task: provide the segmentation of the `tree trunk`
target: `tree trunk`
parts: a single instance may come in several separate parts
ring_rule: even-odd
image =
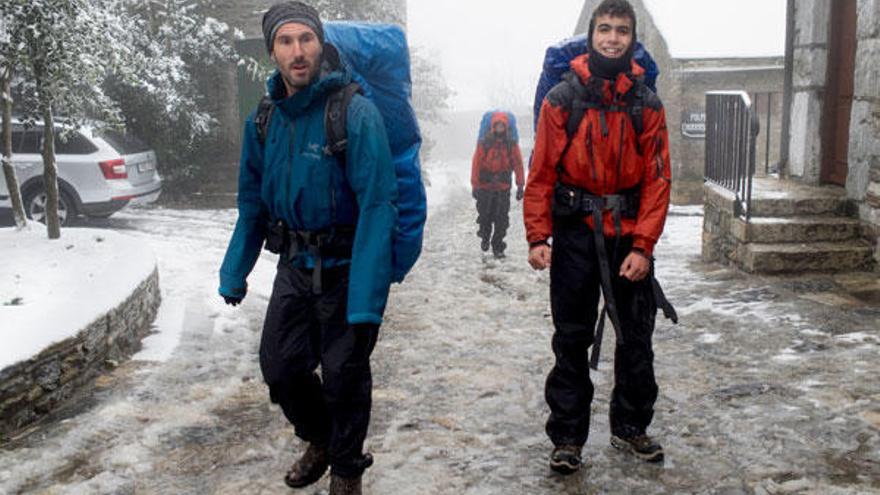
[[[46,222],[49,239],[56,239],[60,238],[60,223],[58,213],[58,194],[57,172],[55,160],[54,143],[54,123],[51,106],[45,103],[43,107],[44,134],[42,154],[44,165],[44,169],[43,178],[47,197],[45,206],[46,210]]]
[[[10,199],[16,225],[19,230],[26,225],[26,220],[19,186],[14,168],[11,161],[12,149],[12,133],[11,114],[12,100],[10,92],[10,78],[4,74],[0,74],[0,105],[2,105],[2,158],[0,158],[7,188]]]

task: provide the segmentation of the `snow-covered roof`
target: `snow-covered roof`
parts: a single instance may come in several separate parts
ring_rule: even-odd
[[[786,0],[642,0],[667,44],[671,57],[681,59],[710,58],[731,58],[778,57],[784,56]]]

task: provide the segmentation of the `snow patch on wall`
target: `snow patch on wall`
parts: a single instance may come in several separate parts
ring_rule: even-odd
[[[61,239],[49,240],[42,225],[32,224],[20,232],[12,228],[0,228],[0,250],[3,254],[3,262],[0,266],[0,332],[3,344],[0,348],[0,369],[34,356],[52,344],[71,337],[111,309],[123,302],[156,267],[156,257],[150,249],[131,237],[112,231],[97,229],[63,229]]]

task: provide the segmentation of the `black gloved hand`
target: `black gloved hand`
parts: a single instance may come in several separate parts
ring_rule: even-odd
[[[517,201],[521,201],[523,199],[524,195],[524,189],[522,186],[518,186],[516,193],[516,199]]]
[[[478,199],[478,190],[476,189],[472,189],[472,198],[476,200]]]
[[[224,301],[227,305],[236,306],[242,302],[243,298],[239,297],[235,297],[223,295],[222,298],[223,296]]]
[[[377,342],[379,330],[379,325],[371,323],[356,323],[349,326],[354,335],[355,340],[352,353],[350,357],[352,363],[357,362],[368,362],[371,353]]]
[[[352,324],[351,327],[354,331],[359,332],[373,332],[378,331],[379,325],[371,323],[358,323],[356,324]]]

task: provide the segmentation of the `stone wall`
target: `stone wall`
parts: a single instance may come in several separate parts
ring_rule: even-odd
[[[32,358],[0,370],[0,440],[8,438],[16,432],[54,411],[68,398],[87,387],[89,383],[107,367],[108,363],[117,362],[129,356],[140,347],[140,341],[147,333],[160,305],[160,297],[158,273],[155,269],[124,302],[97,319],[74,336],[51,346]]]
[[[792,102],[790,141],[789,171],[792,177],[797,177],[808,183],[818,184],[820,172],[822,151],[820,130],[822,110],[822,102],[826,81],[829,36],[830,0],[800,0],[795,3],[795,19]]]
[[[706,182],[703,187],[704,201],[704,209],[701,256],[704,261],[728,264],[736,261],[737,250],[741,243],[736,237],[735,233],[743,228],[736,229],[737,225],[743,223],[735,216],[735,195],[731,192],[712,183]]]
[[[880,266],[880,67],[876,64],[880,57],[880,0],[858,0],[858,11],[857,44],[854,84],[854,97],[850,125],[850,139],[848,152],[849,164],[849,171],[846,184],[848,195],[859,203],[860,218],[866,223],[865,236],[874,243],[876,260]]]

